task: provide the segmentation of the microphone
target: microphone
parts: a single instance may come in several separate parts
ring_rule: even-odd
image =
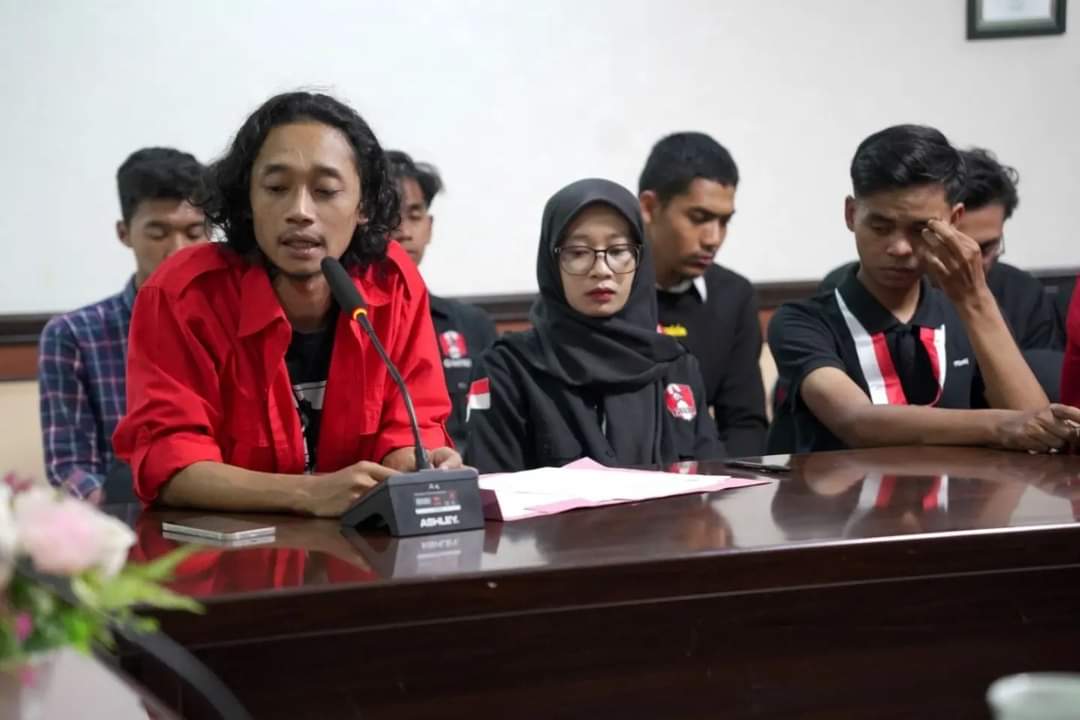
[[[352,317],[360,326],[368,337],[402,395],[414,438],[417,470],[431,469],[428,455],[423,443],[413,402],[407,387],[398,369],[390,358],[371,325],[367,315],[367,304],[346,270],[337,259],[327,256],[321,262],[321,269],[328,282],[332,295],[342,310]]]
[[[345,269],[336,259],[328,257],[321,261],[321,268],[338,305],[358,323],[370,340],[402,395],[414,437],[417,471],[392,475],[360,497],[341,517],[341,527],[346,534],[384,525],[392,536],[406,536],[479,529],[484,527],[483,507],[476,469],[444,470],[432,469],[422,439],[412,399],[403,379],[378,338],[367,316],[367,304]]]

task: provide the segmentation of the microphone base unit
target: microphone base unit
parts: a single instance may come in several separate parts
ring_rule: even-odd
[[[364,495],[345,512],[341,519],[341,528],[359,531],[385,529],[392,536],[401,537],[479,529],[485,526],[477,473],[474,469],[446,470],[429,469],[391,476]]]

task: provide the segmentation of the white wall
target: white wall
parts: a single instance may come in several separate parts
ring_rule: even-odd
[[[436,201],[436,242],[423,269],[433,289],[443,294],[482,294],[534,290],[534,253],[542,204],[562,184],[586,175],[605,175],[633,188],[651,143],[672,130],[700,128],[730,147],[742,172],[736,219],[720,260],[759,281],[817,277],[853,254],[841,213],[851,153],[864,135],[898,121],[935,124],[959,144],[986,144],[1022,171],[1021,210],[1009,226],[1008,260],[1028,268],[1080,264],[1080,250],[1069,232],[1077,223],[1080,157],[1076,131],[1080,108],[1080,28],[1058,37],[972,42],[964,40],[964,0],[566,0],[539,2],[462,0],[397,2],[194,0],[178,4],[132,0],[0,0],[0,199],[0,245],[5,270],[0,288],[0,313],[62,310],[118,290],[133,264],[111,234],[117,215],[114,170],[131,150],[148,144],[172,144],[210,160],[219,153],[251,109],[272,93],[305,85],[328,88],[359,108],[388,147],[400,147],[441,167],[450,191]]]

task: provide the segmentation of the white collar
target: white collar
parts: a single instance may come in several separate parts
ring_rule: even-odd
[[[656,286],[661,290],[675,294],[682,294],[688,292],[692,286],[696,289],[702,303],[707,302],[707,284],[704,274],[690,279],[686,279],[675,285],[667,288]]]

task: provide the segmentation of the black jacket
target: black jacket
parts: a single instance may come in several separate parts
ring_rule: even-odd
[[[582,457],[590,457],[607,465],[623,465],[626,460],[617,456],[602,430],[602,421],[594,400],[584,389],[569,386],[521,361],[509,347],[499,344],[485,354],[481,367],[487,383],[489,409],[472,411],[469,422],[469,443],[465,462],[483,473],[515,471],[539,467],[562,465]],[[671,364],[663,377],[665,390],[664,409],[673,418],[675,456],[662,458],[663,463],[723,456],[723,446],[716,438],[715,426],[707,410],[707,399],[696,359],[687,353]],[[686,406],[681,408],[669,389],[672,384],[690,388],[690,398],[683,398]],[[642,444],[650,441],[642,437]]]
[[[432,317],[439,345],[446,382],[452,405],[452,411],[447,424],[448,430],[459,452],[464,454],[467,444],[466,421],[466,406],[468,389],[474,363],[497,339],[497,331],[491,318],[481,309],[468,304],[431,295],[430,300]]]
[[[764,450],[768,425],[765,410],[765,394],[760,366],[762,336],[752,284],[746,278],[722,266],[712,265],[704,275],[707,293],[704,303],[694,287],[683,293],[658,291],[659,320],[666,333],[679,340],[698,360],[706,386],[708,405],[713,410],[719,436],[731,456],[759,456]]]

